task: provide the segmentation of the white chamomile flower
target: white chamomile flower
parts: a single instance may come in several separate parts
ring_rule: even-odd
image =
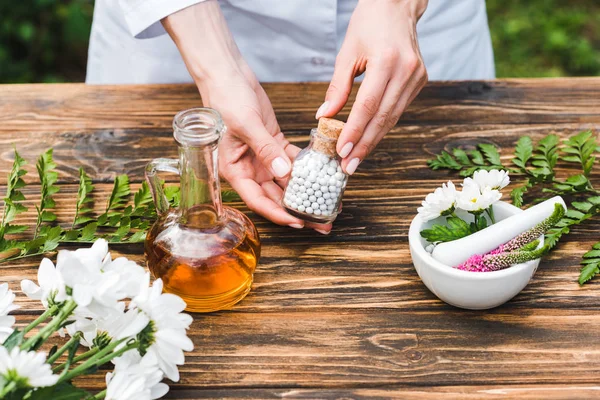
[[[501,194],[498,190],[494,190],[488,187],[481,192],[479,186],[472,181],[465,180],[462,191],[458,193],[457,201],[457,205],[459,208],[472,213],[479,213],[484,211],[501,198]]]
[[[193,351],[193,343],[185,333],[192,321],[192,317],[182,313],[186,306],[185,302],[178,296],[168,293],[162,293],[163,284],[161,279],[157,279],[152,286],[149,286],[149,275],[147,274],[140,287],[140,294],[131,301],[130,307],[137,307],[149,316],[150,322],[142,333],[146,347],[141,349],[142,353],[156,358],[159,367],[169,379],[175,382],[179,380],[179,372],[176,365],[184,365],[184,351]]]
[[[111,311],[108,315],[90,320],[88,319],[79,319],[73,324],[67,325],[66,329],[72,337],[78,331],[82,332],[83,336],[81,343],[89,348],[95,345],[102,347],[112,341],[130,337],[134,337],[144,329],[149,324],[149,319],[146,314],[136,309],[131,309],[125,312],[125,303],[120,302],[115,310]]]
[[[0,374],[5,382],[5,386],[12,382],[18,387],[44,387],[54,385],[60,376],[52,374],[51,366],[46,363],[46,356],[44,352],[22,351],[17,347],[13,348],[10,352],[4,347],[0,347]]]
[[[66,291],[65,283],[60,272],[48,258],[44,258],[41,262],[38,271],[38,285],[28,279],[21,281],[21,290],[31,299],[36,300],[40,300],[46,309],[47,308],[54,303],[58,303],[64,301],[68,298]]]
[[[447,215],[454,211],[457,196],[457,192],[453,182],[448,181],[447,184],[443,184],[442,187],[437,188],[433,193],[428,194],[422,203],[422,207],[418,207],[418,212],[423,221],[428,221],[436,218],[442,215]]]
[[[133,261],[123,257],[120,257],[110,262],[110,254],[108,254],[108,262],[105,262],[101,272],[108,273],[117,273],[120,278],[118,284],[112,289],[116,292],[116,296],[120,299],[135,297],[139,292],[139,282],[144,280],[146,272],[144,268]]]
[[[15,322],[15,317],[7,314],[13,311],[19,307],[13,303],[15,298],[14,294],[8,287],[8,283],[4,283],[0,285],[0,343],[3,343],[6,339],[13,331],[12,327]]]
[[[486,187],[495,190],[500,190],[507,186],[510,182],[509,174],[507,171],[494,169],[489,171],[485,170],[479,170],[475,172],[472,178],[466,178],[464,181],[471,180],[478,185],[482,194]]]
[[[165,395],[169,389],[168,385],[161,382],[164,376],[162,371],[158,367],[153,359],[147,355],[143,358],[136,350],[132,350],[113,360],[115,367],[114,372],[106,374],[107,392],[106,399],[119,400],[157,399]]]

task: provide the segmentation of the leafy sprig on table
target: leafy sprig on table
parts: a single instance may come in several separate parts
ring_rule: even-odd
[[[564,196],[569,203],[569,208],[565,215],[546,235],[545,239],[550,248],[554,247],[563,235],[570,233],[572,227],[600,214],[600,191],[596,190],[591,182],[590,177],[595,165],[596,155],[600,150],[596,136],[590,131],[583,131],[561,142],[559,136],[552,134],[545,136],[535,144],[529,136],[523,136],[517,141],[511,162],[513,166],[507,166],[503,164],[498,150],[495,146],[485,143],[478,144],[475,150],[468,150],[453,148],[449,152],[443,151],[427,163],[433,170],[446,169],[457,171],[462,177],[470,176],[479,169],[503,169],[523,179],[519,185],[511,191],[511,198],[514,205],[521,207],[525,202],[526,196],[531,201],[536,202],[555,195]],[[583,284],[600,272],[600,241],[591,248],[583,257],[579,283]],[[577,164],[578,171],[573,171],[564,179],[557,178],[555,169],[560,161],[570,168]],[[539,196],[535,197],[529,196],[529,192],[535,190]]]
[[[94,186],[91,178],[80,167],[78,191],[75,206],[75,215],[67,228],[63,228],[54,211],[56,203],[53,197],[61,190],[56,184],[58,176],[53,158],[53,150],[49,149],[39,157],[36,166],[40,183],[40,202],[36,207],[37,218],[31,238],[8,239],[6,235],[26,233],[28,226],[12,224],[16,216],[28,210],[22,203],[26,199],[21,190],[26,184],[22,177],[27,173],[23,168],[26,162],[15,149],[15,159],[7,180],[7,189],[0,226],[0,263],[21,258],[41,255],[55,250],[62,243],[90,243],[99,238],[104,238],[112,243],[139,243],[144,241],[148,230],[157,217],[150,190],[145,181],[134,195],[131,204],[131,189],[128,175],[120,175],[115,178],[111,194],[106,203],[105,211],[98,216],[94,212],[95,200],[93,196]],[[179,207],[180,194],[178,186],[165,186],[164,191],[171,207]],[[222,195],[223,201],[234,201],[239,200],[238,194],[230,190],[223,190]]]

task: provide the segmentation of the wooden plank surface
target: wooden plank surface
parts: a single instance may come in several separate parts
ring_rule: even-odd
[[[190,332],[196,346],[181,371],[181,382],[171,385],[170,398],[389,398],[408,399],[493,398],[556,399],[600,397],[600,348],[596,345],[600,324],[600,283],[592,282],[581,289],[576,282],[579,258],[598,238],[598,222],[591,221],[579,227],[542,264],[530,284],[512,301],[491,311],[462,311],[441,302],[423,286],[412,266],[407,241],[408,226],[422,197],[443,181],[456,176],[443,171],[431,172],[424,163],[435,152],[459,144],[467,146],[484,140],[499,146],[506,160],[519,136],[528,135],[535,139],[553,132],[565,137],[584,129],[600,130],[600,79],[515,80],[488,82],[430,83],[396,126],[350,180],[342,212],[330,236],[276,226],[249,212],[240,202],[232,205],[246,211],[259,228],[263,242],[263,252],[252,293],[231,311],[196,316]],[[0,85],[0,192],[4,191],[14,145],[31,162],[48,147],[54,147],[61,191],[57,198],[59,220],[67,224],[72,217],[78,166],[83,166],[96,183],[96,206],[101,210],[116,174],[128,173],[137,188],[142,179],[144,163],[153,158],[177,154],[170,129],[173,113],[201,103],[194,87],[185,85],[126,86],[43,85]],[[282,128],[293,142],[303,147],[326,87],[322,84],[265,84]],[[39,259],[0,264],[0,280],[9,282],[22,308],[17,311],[19,323],[25,323],[41,312],[40,305],[26,299],[18,290],[20,279],[35,277]],[[33,164],[28,165],[26,196],[31,207],[39,198]],[[114,246],[112,251],[143,263],[141,245]],[[97,388],[103,383],[99,374],[81,379],[83,386]],[[31,224],[35,218],[32,206],[18,221]]]

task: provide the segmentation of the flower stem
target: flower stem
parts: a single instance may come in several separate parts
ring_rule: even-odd
[[[21,345],[21,350],[30,350],[32,346],[38,347],[46,341],[53,333],[57,331],[67,318],[70,316],[77,306],[77,303],[71,299],[66,302],[60,309],[57,316],[53,318],[51,322],[49,323],[36,334]]]
[[[73,358],[72,362],[71,363],[73,364],[86,358],[92,356],[97,353],[100,349],[98,347],[94,347],[88,351]],[[55,372],[59,370],[64,368],[66,366],[66,362],[61,364],[53,368],[53,372]]]
[[[46,362],[51,365],[67,350],[76,342],[80,342],[79,341],[81,337],[81,332],[76,332],[67,343],[60,348],[49,358],[48,358]]]
[[[30,331],[38,325],[47,319],[52,315],[55,314],[58,309],[58,306],[54,305],[42,313],[39,317],[24,328],[23,333],[24,334],[28,333]]]
[[[0,398],[4,398],[7,394],[11,392],[17,387],[17,383],[14,381],[12,381],[6,385],[0,392]]]
[[[104,399],[106,395],[107,391],[106,389],[96,394],[93,398],[94,399]]]
[[[80,365],[60,377],[58,383],[70,380],[82,374],[90,368],[101,365],[124,353],[125,352],[138,347],[138,342],[136,341],[115,352],[111,352],[119,345],[128,339],[126,338],[115,341],[107,346],[103,349]]]
[[[494,214],[493,205],[491,205],[486,211],[488,215],[490,218],[492,224],[495,224],[495,218]]]

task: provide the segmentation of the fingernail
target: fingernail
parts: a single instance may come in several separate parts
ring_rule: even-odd
[[[295,224],[289,224],[288,226],[292,228],[298,229],[302,229],[304,226],[302,224],[298,224],[294,223]]]
[[[329,101],[326,101],[321,105],[317,111],[315,118],[318,119],[322,117],[325,113],[327,110],[329,106]]]
[[[290,167],[288,163],[281,157],[276,157],[272,162],[272,168],[274,172],[274,173],[277,177],[282,178],[286,176],[290,171]]]
[[[331,232],[329,231],[319,229],[315,229],[315,231],[324,235],[327,235]]]
[[[347,164],[346,171],[349,175],[352,175],[356,170],[361,161],[359,158],[354,158]]]
[[[349,142],[344,145],[339,153],[340,157],[344,158],[348,156],[353,148],[353,143]]]

